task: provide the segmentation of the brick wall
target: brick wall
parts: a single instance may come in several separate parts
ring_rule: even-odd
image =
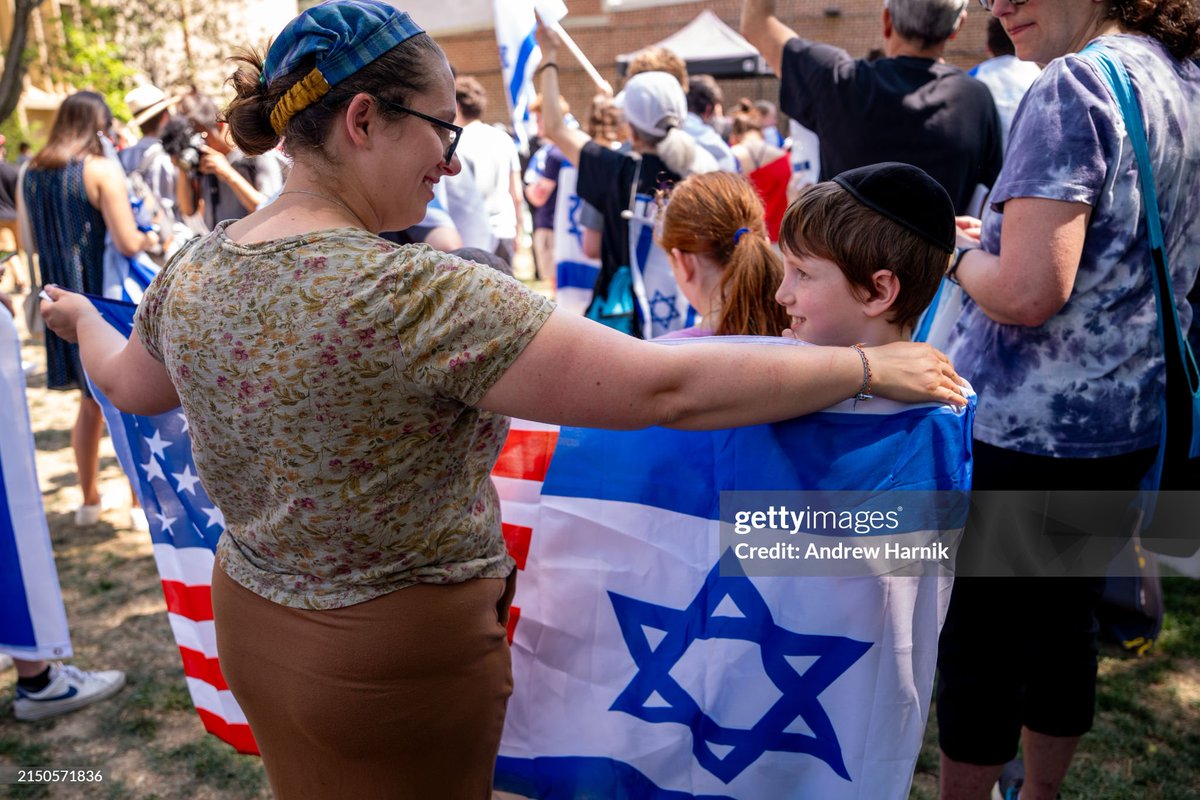
[[[707,7],[733,28],[737,30],[742,0],[715,0],[703,3],[687,3],[619,12],[605,12],[601,0],[566,0],[570,12],[563,25],[601,74],[619,90],[616,57],[660,41],[683,27]],[[858,57],[882,45],[882,0],[780,0],[778,15],[790,27],[806,37],[840,46]],[[489,105],[484,119],[489,122],[505,122],[506,114],[498,54],[492,30],[437,38],[459,74],[475,74],[489,92]],[[947,47],[946,60],[967,69],[983,59],[987,14],[972,2],[963,30]],[[574,110],[583,111],[595,90],[591,82],[568,52],[559,56],[561,90]],[[778,80],[772,77],[720,81],[728,105],[741,96],[778,101]],[[840,9],[840,17],[826,17],[826,8]]]

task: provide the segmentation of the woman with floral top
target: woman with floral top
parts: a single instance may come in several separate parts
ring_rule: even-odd
[[[375,236],[419,221],[439,179],[457,172],[454,83],[444,54],[405,14],[378,0],[334,0],[309,9],[286,27],[264,58],[246,55],[232,81],[238,96],[226,112],[233,136],[244,153],[262,153],[283,137],[296,163],[277,202],[194,241],[170,262],[146,294],[128,343],[104,323],[83,297],[53,289],[43,307],[48,325],[79,344],[90,375],[119,408],[144,415],[182,404],[189,420],[198,471],[227,520],[213,578],[214,615],[223,671],[257,738],[276,797],[487,797],[512,680],[505,630],[514,564],[506,553],[490,471],[506,435],[508,414],[555,423],[629,428],[658,424],[704,429],[779,420],[820,409],[863,389],[865,356],[875,393],[903,400],[963,403],[950,362],[928,346],[902,345],[866,349],[741,346],[672,348],[633,339],[563,311],[506,275],[420,246],[396,246]]]

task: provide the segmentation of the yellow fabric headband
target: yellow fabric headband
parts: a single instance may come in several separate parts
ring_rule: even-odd
[[[319,70],[315,67],[300,81],[293,85],[277,103],[270,116],[270,121],[273,129],[277,134],[282,136],[288,122],[295,115],[318,100],[330,90],[331,86]]]

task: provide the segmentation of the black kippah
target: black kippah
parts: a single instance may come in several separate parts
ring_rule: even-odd
[[[957,236],[953,204],[946,190],[925,172],[914,166],[897,162],[885,162],[842,172],[831,180],[845,189],[858,201],[949,253],[954,253]]]

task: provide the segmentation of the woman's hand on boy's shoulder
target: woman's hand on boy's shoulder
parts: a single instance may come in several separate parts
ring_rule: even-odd
[[[968,404],[964,392],[965,381],[956,371],[947,356],[926,343],[895,342],[886,345],[863,348],[868,358],[870,384],[874,394],[907,403],[937,402],[963,407]]]

